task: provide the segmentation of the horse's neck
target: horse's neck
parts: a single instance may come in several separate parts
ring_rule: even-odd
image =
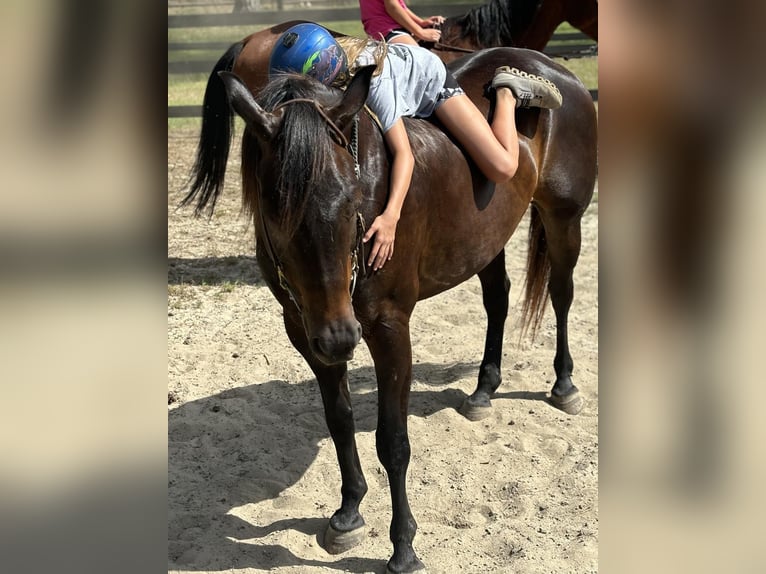
[[[529,12],[525,17],[529,19],[524,26],[517,31],[514,40],[515,46],[542,51],[552,37],[556,29],[564,20],[564,9],[563,0],[543,0],[538,8],[534,9],[534,0],[529,5]]]
[[[360,154],[359,160],[362,172],[362,178],[369,183],[365,188],[363,201],[365,205],[376,206],[371,211],[382,211],[387,200],[390,169],[389,153],[384,139],[382,127],[377,117],[365,106],[364,110],[360,112],[359,135],[359,148],[365,150],[364,157]]]
[[[391,155],[384,138],[382,128],[373,114],[363,112],[360,124],[360,163],[363,180],[367,183],[363,191],[363,214],[369,223],[385,209],[389,195],[391,167]],[[415,182],[423,178],[423,173],[433,170],[435,161],[434,150],[443,150],[449,142],[443,131],[433,125],[428,119],[405,118],[405,125],[415,159],[415,164],[412,176],[412,183],[407,195],[417,196],[423,193],[429,193],[424,189],[419,189]],[[426,130],[434,130],[432,134]],[[439,136],[445,139],[438,140]]]

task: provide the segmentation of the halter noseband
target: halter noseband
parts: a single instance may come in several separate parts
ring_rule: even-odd
[[[354,169],[357,180],[362,176],[358,159],[358,128],[359,118],[357,113],[353,119],[351,141],[350,143],[341,130],[325,112],[317,101],[305,98],[298,98],[284,102],[273,109],[274,111],[289,104],[300,102],[312,104],[331,128],[342,146],[350,153],[354,161]],[[366,267],[363,261],[359,265],[359,253],[364,258],[363,239],[366,229],[365,221],[361,212],[357,211],[356,237],[351,255],[351,270],[350,293],[353,297],[360,268],[364,277],[366,277]],[[301,307],[283,272],[283,268],[269,236],[261,205],[259,211],[267,252],[276,268],[280,287],[285,290],[300,313],[302,313]]]
[[[366,277],[366,268],[364,262],[360,265],[359,262],[360,252],[364,258],[363,245],[363,238],[366,231],[366,227],[363,215],[357,211],[356,240],[355,238],[354,248],[351,253],[351,277],[349,289],[350,295],[353,296],[357,282],[360,269],[363,277]],[[259,209],[262,227],[266,241],[265,245],[269,257],[276,268],[279,284],[282,289],[287,292],[291,300],[295,305],[298,311],[302,313],[302,309],[284,273],[283,268],[269,237],[262,211],[262,209]]]

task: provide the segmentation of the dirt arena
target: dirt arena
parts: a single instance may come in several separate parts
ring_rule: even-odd
[[[376,386],[370,355],[362,344],[349,368],[359,451],[369,491],[360,508],[368,525],[364,542],[343,555],[328,555],[317,542],[340,500],[340,476],[314,376],[285,336],[280,307],[262,282],[254,258],[253,228],[240,213],[238,140],[233,146],[225,192],[212,219],[195,219],[190,210],[175,210],[196,149],[196,131],[170,131],[168,141],[168,374],[169,572],[383,573],[392,549],[388,536],[391,507],[386,475],[375,454]],[[517,323],[526,252],[525,221],[506,247],[512,306],[506,330],[502,385],[493,400],[493,415],[474,424],[456,412],[464,397],[474,391],[486,325],[477,278],[418,305],[411,321],[414,365],[409,425],[412,454],[408,477],[410,503],[419,528],[413,545],[431,574],[594,573],[598,570],[598,207],[595,201],[584,216],[582,253],[575,274],[575,298],[570,314],[569,331],[575,381],[587,402],[581,414],[569,417],[544,400],[554,380],[555,324],[551,307],[535,342],[518,341]]]

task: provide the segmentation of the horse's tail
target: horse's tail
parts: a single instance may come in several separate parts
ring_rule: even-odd
[[[244,42],[238,42],[230,47],[221,57],[215,65],[208,79],[203,102],[202,127],[195,162],[188,181],[189,191],[180,204],[185,207],[196,199],[195,214],[199,215],[207,205],[211,214],[222,190],[234,124],[234,115],[229,105],[224,84],[218,75],[218,71],[231,71],[236,60],[244,46]]]
[[[544,226],[538,209],[532,204],[530,208],[530,218],[528,240],[527,269],[525,283],[525,295],[522,308],[522,326],[521,333],[522,337],[529,333],[530,327],[532,338],[534,338],[543,318],[548,298],[548,291],[547,287],[550,275],[551,266],[547,251],[547,244]]]

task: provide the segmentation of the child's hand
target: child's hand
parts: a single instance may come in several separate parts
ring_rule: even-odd
[[[423,28],[422,32],[419,36],[419,40],[427,42],[439,42],[441,35],[441,31],[435,28]]]
[[[437,27],[441,25],[445,20],[446,19],[442,16],[432,16],[426,19],[426,21],[431,25],[435,27]]]
[[[373,267],[374,272],[382,268],[386,261],[392,258],[394,250],[394,240],[398,219],[384,213],[376,218],[363,237],[363,242],[367,242],[374,236],[375,238],[368,261],[368,265]]]

